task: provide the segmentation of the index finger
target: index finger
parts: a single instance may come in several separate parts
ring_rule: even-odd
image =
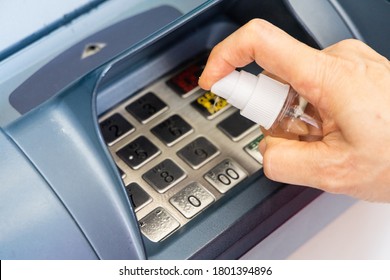
[[[213,84],[234,70],[235,68],[244,66],[254,61],[264,69],[286,81],[292,85],[301,95],[314,104],[316,104],[321,90],[323,67],[324,54],[319,51],[304,44],[295,39],[277,27],[263,20],[255,19],[243,26],[220,43],[212,50],[205,68],[199,80],[199,85],[205,89],[210,89]]]

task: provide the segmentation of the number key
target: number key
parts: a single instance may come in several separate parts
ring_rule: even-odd
[[[124,117],[118,113],[117,113],[102,121],[100,124],[100,128],[104,139],[107,144],[110,145],[114,144],[116,141],[135,130],[134,126],[124,119]]]
[[[136,100],[126,107],[126,110],[142,123],[144,124],[164,111],[168,108],[166,104],[152,92],[148,92],[148,93]]]
[[[161,151],[150,141],[144,136],[140,136],[140,137],[130,143],[118,151],[117,154],[124,162],[134,169],[138,169],[161,153]]]
[[[226,159],[211,170],[205,174],[204,178],[217,189],[220,193],[225,193],[229,190],[247,177],[246,171],[239,165],[234,161],[230,159]]]
[[[162,193],[176,184],[185,178],[186,176],[185,172],[177,165],[170,159],[165,160],[148,171],[141,177],[146,181],[154,188],[159,192]]]
[[[172,146],[183,138],[187,135],[193,131],[192,127],[182,118],[178,115],[173,115],[167,119],[151,129],[152,133],[153,133],[168,146]]]

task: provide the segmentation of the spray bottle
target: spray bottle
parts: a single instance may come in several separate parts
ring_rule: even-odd
[[[239,109],[242,115],[253,121],[261,126],[264,134],[269,135],[307,141],[313,141],[322,139],[322,122],[318,113],[311,104],[298,95],[298,93],[290,86],[271,78],[264,74],[254,75],[244,71],[234,71],[217,82],[212,86],[211,91],[217,95],[224,98],[233,106]]]

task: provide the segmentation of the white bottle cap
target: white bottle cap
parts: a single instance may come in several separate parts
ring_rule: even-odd
[[[241,110],[242,115],[264,127],[265,129],[269,129],[276,120],[282,109],[288,94],[290,87],[289,85],[281,83],[261,73],[258,77],[245,71],[234,71],[217,82],[212,86],[211,91],[219,96],[224,98],[232,105]]]

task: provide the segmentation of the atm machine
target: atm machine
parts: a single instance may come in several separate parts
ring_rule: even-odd
[[[217,100],[214,94],[199,88],[197,81],[210,51],[216,44],[252,18],[264,18],[310,46],[322,48],[346,38],[362,39],[385,56],[390,57],[389,22],[390,2],[385,0],[268,0],[162,1],[136,1],[116,10],[122,17],[119,21],[111,14],[107,15],[110,23],[73,42],[53,57],[39,63],[35,69],[30,68],[22,78],[11,78],[2,82],[0,125],[0,259],[237,259],[322,193],[317,190],[301,186],[287,185],[269,180],[263,174],[258,144],[263,137],[258,127],[243,117],[223,99]],[[97,5],[57,25],[71,27],[77,17],[93,17],[98,10],[102,14],[109,1],[93,1]],[[14,56],[29,46],[25,46],[14,53],[3,54],[2,71],[12,66]],[[257,75],[262,69],[251,63],[244,69]],[[35,38],[36,42],[57,34],[43,30],[41,38]],[[43,46],[31,43],[30,48],[38,49]],[[122,10],[132,11],[125,18]]]

